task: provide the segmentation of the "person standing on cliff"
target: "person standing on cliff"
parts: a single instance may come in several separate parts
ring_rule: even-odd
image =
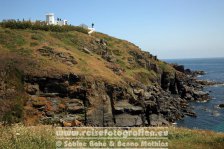
[[[92,23],[92,28],[94,28],[94,23]]]

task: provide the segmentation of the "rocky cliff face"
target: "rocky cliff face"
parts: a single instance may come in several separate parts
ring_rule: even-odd
[[[1,112],[0,117],[1,121],[10,120],[15,117],[20,117],[27,125],[33,125],[38,123],[71,126],[87,125],[92,126],[154,126],[167,125],[187,115],[192,116],[196,116],[192,109],[188,105],[188,101],[197,100],[207,100],[209,95],[201,91],[202,87],[205,82],[196,80],[194,76],[201,72],[192,72],[182,66],[168,64],[159,60],[154,56],[148,52],[141,51],[141,49],[130,42],[118,39],[99,33],[95,33],[91,36],[78,32],[56,33],[40,31],[22,30],[13,30],[0,28],[0,37],[5,40],[0,40],[0,56],[1,60],[0,69],[1,73],[0,82],[0,110]]]
[[[132,83],[124,87],[107,83],[107,82],[96,80],[93,78],[87,78],[84,76],[79,76],[75,74],[69,74],[58,76],[42,76],[44,77],[26,76],[24,77],[26,91],[30,96],[30,97],[26,104],[26,108],[32,111],[27,110],[27,114],[34,113],[39,116],[38,120],[44,124],[56,124],[76,126],[77,124],[81,125],[98,126],[153,126],[168,125],[173,122],[184,117],[185,115],[196,116],[192,110],[188,105],[188,100],[207,100],[207,94],[200,91],[196,91],[194,87],[190,87],[195,83],[190,76],[184,80],[180,79],[178,73],[173,77],[163,73],[161,77],[161,86],[147,86],[140,83]],[[30,115],[32,118],[33,114]]]

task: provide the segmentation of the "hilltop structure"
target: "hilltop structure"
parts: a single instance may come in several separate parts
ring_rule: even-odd
[[[93,25],[91,26],[93,27],[88,27],[88,25],[84,24],[80,24],[79,26],[85,29],[89,30],[88,33],[90,36],[94,31],[95,33],[95,29]]]
[[[69,24],[68,23],[68,21],[66,20],[62,20],[61,18],[57,18],[55,21],[55,18],[54,13],[47,13],[46,16],[46,23],[49,25],[57,25],[61,26]]]
[[[46,21],[47,25],[57,25],[61,26],[69,24],[68,23],[68,21],[67,20],[63,20],[59,18],[55,19],[54,13],[47,13],[46,16]],[[94,24],[92,22],[92,27],[88,27],[87,25],[83,24],[82,24],[79,26],[89,30],[88,33],[90,35],[94,32],[95,32]]]

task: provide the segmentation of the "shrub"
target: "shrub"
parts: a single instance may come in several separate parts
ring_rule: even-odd
[[[0,21],[0,26],[4,28],[17,29],[23,29],[40,30],[56,32],[60,32],[75,31],[80,32],[86,34],[88,34],[88,30],[82,27],[69,25],[60,26],[58,25],[48,25],[44,22],[38,21],[34,22],[34,23],[30,21],[23,21],[9,20],[5,20],[1,22]]]
[[[31,42],[30,45],[32,47],[39,45],[37,42]]]
[[[41,36],[37,34],[33,34],[31,37],[31,39],[39,41],[43,40],[42,39],[42,37]]]
[[[12,125],[10,124],[21,122],[23,117],[23,105],[21,104],[15,104],[11,109],[10,111],[6,112],[3,116],[2,120],[5,125]]]

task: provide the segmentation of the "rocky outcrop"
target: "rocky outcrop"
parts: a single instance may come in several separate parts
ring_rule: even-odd
[[[140,83],[132,83],[127,86],[120,86],[109,84],[103,81],[97,80],[93,78],[88,78],[74,74],[66,74],[62,75],[36,77],[38,76],[24,76],[25,85],[26,92],[31,96],[26,105],[38,113],[40,123],[46,124],[59,124],[67,126],[75,126],[74,122],[80,122],[79,125],[102,126],[154,126],[167,125],[170,123],[182,118],[186,115],[191,116],[195,116],[191,108],[188,107],[186,95],[182,98],[180,98],[179,94],[182,88],[180,88],[180,83],[176,77],[173,78],[163,74],[161,86],[146,86]],[[201,92],[197,92],[195,91],[193,96],[191,97],[198,98],[205,95]],[[186,87],[182,89],[187,90]]]
[[[36,119],[36,123],[60,125],[65,126],[81,126],[85,125],[90,126],[131,126],[156,126],[167,125],[186,116],[196,116],[192,108],[189,107],[188,102],[193,100],[198,101],[203,101],[209,98],[208,94],[201,91],[203,87],[200,82],[193,77],[177,71],[173,73],[162,71],[160,78],[156,84],[146,85],[136,81],[132,82],[128,82],[124,85],[118,84],[111,84],[106,81],[91,77],[91,76],[78,75],[74,73],[61,73],[37,75],[33,74],[24,74],[22,81],[23,81],[24,88],[28,96],[25,106],[25,111],[26,119]],[[0,89],[6,93],[16,90],[12,88],[8,88],[2,79]],[[122,76],[122,71],[118,74]],[[2,99],[5,94],[1,94]]]
[[[205,75],[205,72],[200,70],[197,70],[193,71],[189,69],[185,69],[184,65],[172,64],[170,64],[174,67],[173,68],[180,72],[184,73],[188,75],[192,75],[191,76],[195,77],[199,75]]]
[[[148,70],[152,70],[157,73],[161,73],[161,70],[160,69],[155,62],[149,60],[152,59],[156,60],[158,59],[149,53],[147,52],[131,51],[129,51],[129,54],[133,56],[132,58],[129,58],[129,62],[132,66],[133,62],[133,60],[135,61],[134,64],[137,63],[139,66],[144,68]]]
[[[43,47],[37,50],[41,55],[49,58],[54,58],[61,62],[66,64],[67,65],[71,66],[77,64],[77,62],[74,57],[74,55],[73,57],[70,53],[60,52],[59,52],[52,48],[51,47],[43,46]]]

